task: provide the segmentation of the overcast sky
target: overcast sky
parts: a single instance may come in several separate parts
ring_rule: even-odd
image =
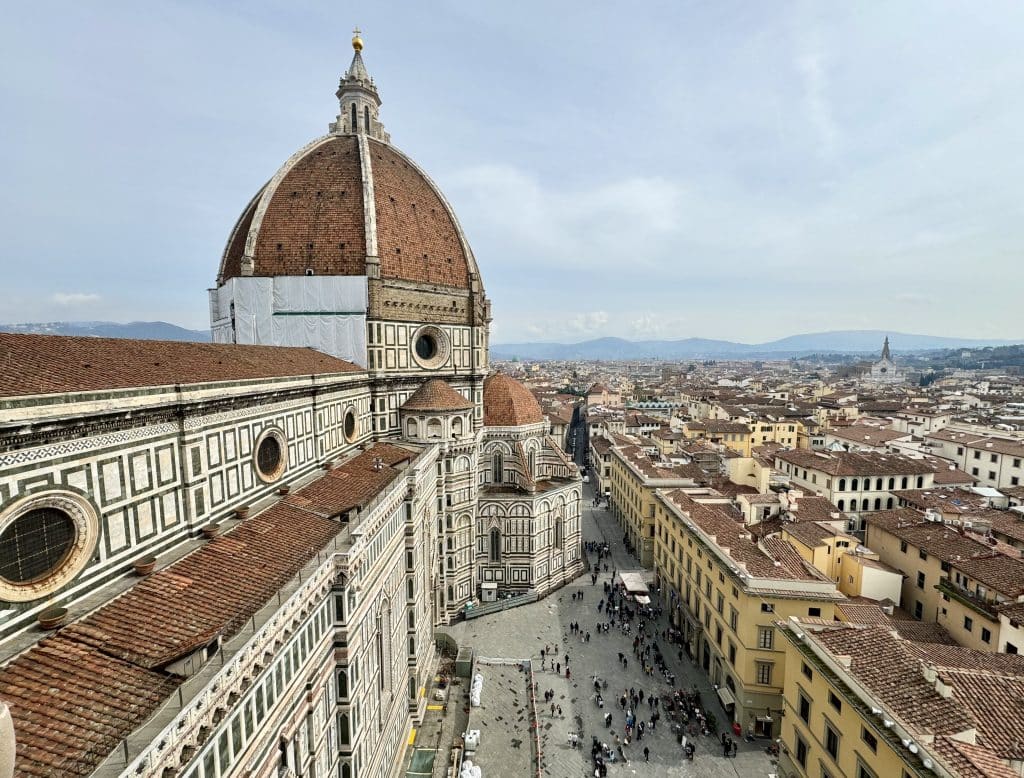
[[[364,59],[383,96],[381,116],[396,145],[417,160],[449,196],[474,249],[494,308],[493,341],[700,336],[758,342],[800,332],[861,328],[968,337],[1024,338],[1024,2],[901,2],[478,2],[128,2],[60,3],[37,0],[6,6],[0,40],[0,260],[4,281],[0,321],[161,319],[196,329],[208,327],[207,298],[227,236],[244,205],[292,152],[324,131],[337,112],[334,90],[351,57],[351,28],[364,29]]]

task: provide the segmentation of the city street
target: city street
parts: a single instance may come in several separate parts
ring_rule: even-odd
[[[632,651],[633,634],[625,636],[616,628],[598,635],[595,624],[605,620],[596,607],[604,597],[603,582],[611,580],[611,570],[636,569],[636,560],[622,547],[622,534],[607,508],[593,509],[593,488],[588,484],[584,490],[583,538],[587,541],[606,541],[611,550],[608,573],[602,569],[595,586],[589,573],[539,602],[460,624],[455,632],[459,642],[473,646],[477,656],[499,658],[533,658],[540,695],[549,689],[555,692],[554,703],[563,706],[563,717],[551,716],[549,706],[541,705],[541,726],[545,733],[544,755],[545,775],[562,778],[594,774],[589,755],[593,735],[613,747],[615,734],[622,736],[625,720],[617,701],[625,689],[635,688],[661,695],[670,689],[658,673],[646,677]],[[690,739],[697,745],[694,761],[685,761],[667,715],[663,715],[656,729],[625,748],[628,764],[610,763],[608,775],[691,776],[769,776],[774,768],[763,750],[764,740],[746,744],[740,737],[736,758],[724,758],[717,734]],[[676,688],[699,691],[702,704],[717,718],[720,732],[729,720],[710,684],[684,654],[680,662],[677,648],[658,638],[670,671],[676,675]],[[550,650],[546,670],[541,670],[541,648],[557,644],[556,660],[563,665],[558,675],[550,669]],[[598,707],[593,686],[593,675],[608,681],[603,709]],[[567,743],[570,731],[580,734],[580,749],[574,752]],[[569,631],[572,622],[578,622],[581,633],[591,632],[589,643]],[[636,708],[637,718],[649,719],[651,711],[646,701]],[[564,661],[568,654],[572,678],[566,683]],[[624,671],[617,657],[621,651],[627,658],[628,666]],[[603,716],[612,712],[611,728],[604,725]],[[656,627],[658,634],[668,625],[664,617]],[[649,763],[644,761],[643,747],[650,748]],[[485,776],[503,775],[491,769]]]

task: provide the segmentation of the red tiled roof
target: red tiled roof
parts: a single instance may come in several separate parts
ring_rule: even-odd
[[[874,452],[842,452],[826,453],[800,449],[776,452],[777,458],[801,468],[813,469],[836,476],[912,475],[934,473],[937,467],[921,460],[913,459],[899,455]]]
[[[151,671],[105,654],[99,649],[82,644],[58,633],[17,658],[0,671],[0,695],[9,706],[15,726],[16,742],[16,776],[86,776],[116,748],[120,741],[145,722],[173,691],[182,679]]]
[[[366,276],[366,221],[363,186],[363,164],[357,138],[352,135],[333,136],[313,145],[292,165],[270,196],[253,247],[253,276],[304,275],[309,268],[317,275]],[[433,185],[399,152],[389,145],[368,139],[374,187],[374,210],[382,278],[469,288],[470,266],[452,214]],[[242,257],[261,193],[247,206],[231,234],[222,261],[217,283],[241,274]]]
[[[403,410],[430,411],[453,411],[470,409],[474,404],[453,388],[444,379],[434,378],[423,383],[401,406]]]
[[[151,717],[183,679],[162,669],[220,636],[232,637],[299,570],[344,529],[343,524],[326,518],[367,502],[400,474],[393,466],[416,455],[398,446],[379,444],[344,463],[316,481],[174,563],[140,581],[121,596],[42,641],[0,669],[0,695],[9,703],[17,735],[17,774],[27,776],[82,776],[90,774],[114,749],[121,740]]]
[[[545,422],[544,416],[539,404],[533,394],[519,382],[504,373],[496,373],[485,380],[483,398],[485,426],[519,426]]]
[[[114,389],[341,373],[361,371],[358,366],[308,348],[180,342],[166,341],[0,333],[0,397],[106,390]]]

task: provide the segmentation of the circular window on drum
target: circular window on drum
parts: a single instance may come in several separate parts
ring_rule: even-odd
[[[429,369],[435,369],[444,365],[448,360],[450,352],[450,343],[445,332],[436,326],[428,325],[420,328],[415,332],[412,341],[413,358],[420,366]]]
[[[55,591],[73,579],[87,563],[98,538],[98,517],[92,506],[84,497],[70,492],[51,492],[24,498],[16,502],[0,515],[0,600],[19,602],[38,599]]]
[[[343,422],[343,433],[347,442],[352,443],[358,438],[358,428],[356,416],[354,409],[350,407],[345,412]]]
[[[258,477],[265,482],[272,482],[277,480],[282,476],[287,465],[287,449],[283,433],[278,428],[272,428],[264,431],[257,440],[254,453],[254,464]]]

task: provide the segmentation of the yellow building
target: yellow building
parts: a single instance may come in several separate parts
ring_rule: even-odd
[[[611,447],[610,489],[610,506],[624,533],[624,537],[637,552],[642,566],[653,567],[654,540],[655,490],[664,488],[694,487],[706,482],[707,474],[694,464],[679,464],[651,457],[641,447],[633,445]]]
[[[833,582],[805,563],[790,544],[776,536],[756,540],[733,514],[727,501],[700,502],[682,489],[658,492],[655,510],[656,531],[655,570],[670,608],[673,625],[682,632],[684,647],[717,687],[722,704],[747,733],[776,738],[782,710],[784,656],[777,642],[775,620],[792,616],[833,619],[836,602],[844,600]]]
[[[920,620],[941,624],[960,645],[982,651],[1016,653],[1022,649],[1020,622],[1013,616],[1000,616],[1006,613],[1016,614],[1024,600],[1024,560],[999,549],[963,528],[944,523],[937,515],[903,508],[872,514],[867,523],[866,544],[878,553],[881,561],[900,571],[903,575],[902,606]]]
[[[752,437],[750,428],[745,424],[735,422],[711,419],[701,421],[688,422],[682,426],[683,435],[689,440],[705,440],[712,443],[720,444],[742,456],[747,457],[751,456]]]
[[[792,619],[778,624],[780,648],[785,655],[785,714],[782,721],[779,775],[785,778],[935,778],[1011,778],[1024,753],[1021,741],[1008,733],[1019,731],[1024,721],[1018,701],[1024,691],[1024,657],[1004,657],[996,666],[986,662],[992,655],[947,646],[910,642],[899,637],[888,626],[827,623],[813,619]]]

